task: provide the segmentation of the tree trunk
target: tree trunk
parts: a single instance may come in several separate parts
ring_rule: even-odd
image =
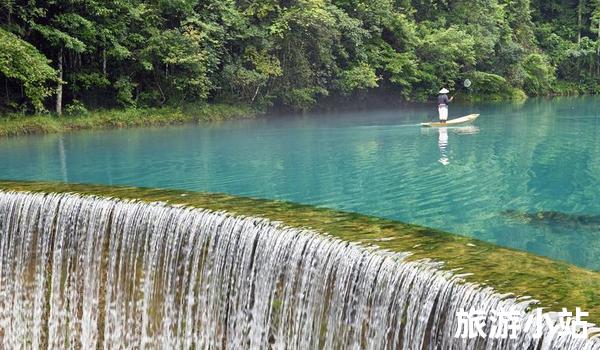
[[[63,86],[62,88],[63,83],[62,78],[63,80],[63,48],[61,47],[59,51],[58,60],[58,66],[59,80],[56,93],[56,110],[55,110],[58,115],[62,115],[62,102]]]
[[[577,21],[578,27],[578,44],[579,44],[581,40],[582,20],[582,16],[583,8],[585,0],[579,0],[578,7],[577,16],[578,14],[578,23]]]
[[[107,73],[106,69],[107,65],[106,52],[106,48],[103,48],[102,55],[103,56],[102,69],[103,74],[106,78]]]
[[[254,101],[256,98],[259,92],[260,86],[260,84],[258,84],[258,85],[251,100],[251,102],[255,102]]]

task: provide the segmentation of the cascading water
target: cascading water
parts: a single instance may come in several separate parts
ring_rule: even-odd
[[[476,307],[483,310],[517,308],[524,316],[529,303],[503,297],[486,288],[462,282],[459,277],[441,269],[434,262],[406,262],[406,255],[365,248],[309,231],[285,227],[263,219],[231,216],[227,213],[70,194],[37,194],[0,191],[0,334],[3,348],[68,348],[83,349],[106,348],[282,349],[521,349],[525,348],[600,349],[597,342],[545,334],[540,341],[523,332],[519,339],[497,340],[482,338],[462,339],[454,337],[458,326],[455,314],[461,308]]]

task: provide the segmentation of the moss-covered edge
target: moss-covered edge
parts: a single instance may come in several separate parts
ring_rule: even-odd
[[[160,126],[202,122],[220,121],[234,119],[254,118],[258,112],[248,106],[221,104],[208,105],[196,106],[191,105],[178,108],[167,107],[155,108],[100,110],[74,116],[36,115],[32,116],[12,115],[0,117],[0,137],[7,136],[17,136],[24,135],[58,133],[79,130],[136,127],[149,126]]]
[[[185,205],[218,211],[222,210],[239,215],[264,217],[294,227],[306,227],[348,241],[358,242],[367,246],[376,246],[393,251],[411,251],[413,259],[431,259],[444,262],[444,266],[449,269],[460,269],[460,273],[469,273],[464,278],[468,281],[492,287],[500,293],[512,293],[518,296],[529,296],[540,301],[540,305],[552,310],[559,310],[563,307],[573,310],[578,306],[589,313],[588,321],[600,324],[600,273],[588,270],[566,263],[524,252],[497,246],[478,240],[436,230],[375,217],[279,201],[263,200],[220,194],[158,189],[95,185],[39,182],[0,181],[0,190],[40,192],[74,192],[86,195],[105,196],[122,199],[132,199],[150,202],[160,201],[175,205]]]

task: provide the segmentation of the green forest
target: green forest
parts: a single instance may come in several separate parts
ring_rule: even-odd
[[[237,103],[265,109],[274,107],[307,111],[326,99],[341,101],[372,93],[413,101],[430,100],[443,85],[469,98],[505,99],[552,95],[596,94],[600,89],[600,0],[292,0],[288,1],[266,0],[112,0],[0,0],[0,113],[78,113],[87,109],[178,106],[191,103]],[[467,90],[463,83],[466,78],[473,82]]]

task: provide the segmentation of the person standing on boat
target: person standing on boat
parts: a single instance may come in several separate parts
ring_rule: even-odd
[[[438,107],[439,119],[441,123],[446,123],[448,116],[448,104],[453,101],[453,97],[448,98],[447,94],[450,92],[445,88],[444,88],[439,91],[438,100],[437,99],[438,104]]]

